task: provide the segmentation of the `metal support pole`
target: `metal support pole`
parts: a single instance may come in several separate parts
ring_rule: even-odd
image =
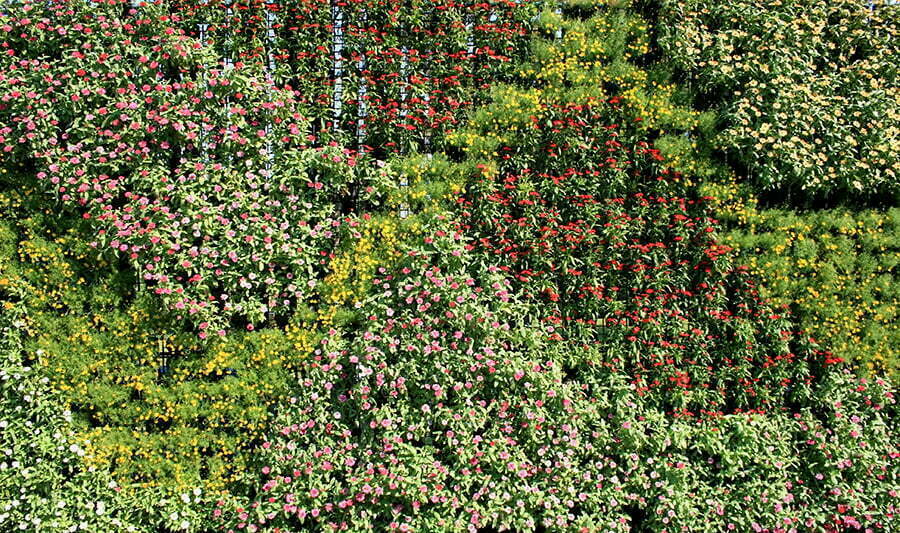
[[[332,0],[331,5],[332,27],[332,53],[333,71],[332,76],[334,81],[332,106],[334,123],[332,128],[334,132],[338,132],[340,125],[340,120],[342,113],[343,87],[343,50],[344,46],[343,23],[343,12],[338,4],[338,0]]]

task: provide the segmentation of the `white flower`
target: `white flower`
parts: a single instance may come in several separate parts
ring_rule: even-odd
[[[97,515],[101,515],[105,513],[106,508],[105,507],[105,503],[102,501],[98,501],[96,505],[95,511]]]
[[[198,487],[197,487],[193,489],[193,494],[196,496],[200,496],[202,492],[202,489]]]

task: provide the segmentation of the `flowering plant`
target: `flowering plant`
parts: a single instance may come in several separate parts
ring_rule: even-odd
[[[213,53],[157,17],[144,24],[135,12],[132,20],[106,16],[115,6],[90,12],[67,9],[67,4],[24,4],[18,13],[4,15],[7,44],[17,58],[0,75],[4,165],[19,166],[19,175],[34,172],[44,190],[64,206],[91,221],[98,250],[105,256],[117,255],[132,264],[144,284],[198,328],[201,336],[236,325],[252,327],[266,319],[287,318],[298,301],[309,297],[322,270],[321,251],[334,237],[343,200],[353,183],[364,180],[371,168],[361,162],[359,154],[333,144],[308,148],[307,122],[291,92],[264,82],[258,66],[237,64],[231,69],[216,68]],[[78,40],[71,37],[71,29],[80,32]]]
[[[746,167],[757,185],[766,190],[786,191],[808,198],[897,198],[900,181],[900,131],[896,126],[900,112],[895,58],[898,54],[898,6],[896,2],[843,0],[820,3],[785,1],[774,4],[748,0],[711,5],[707,2],[663,2],[660,17],[660,43],[669,61],[689,77],[699,99],[719,105],[724,126],[713,142]]]

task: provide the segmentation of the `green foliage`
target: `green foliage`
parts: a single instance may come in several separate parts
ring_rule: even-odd
[[[33,366],[36,362],[25,355],[19,336],[24,320],[22,307],[4,307],[0,313],[2,344],[0,351],[0,502],[0,524],[5,528],[38,531],[75,531],[70,527],[140,531],[134,502],[116,492],[117,484],[105,473],[83,463],[86,454],[73,427],[72,413],[59,400],[45,375]],[[4,285],[4,304],[9,297],[21,292],[18,288]]]
[[[262,435],[273,406],[285,398],[297,364],[311,351],[316,338],[310,323],[296,322],[285,328],[238,333],[202,345],[171,313],[160,312],[153,296],[135,292],[134,278],[127,270],[103,262],[89,263],[91,248],[79,238],[70,216],[34,211],[42,202],[32,195],[24,202],[6,193],[0,233],[5,254],[0,258],[0,277],[6,310],[20,312],[21,348],[9,356],[28,354],[35,373],[42,375],[47,388],[53,390],[57,408],[69,412],[71,440],[85,450],[84,463],[115,480],[132,496],[152,490],[187,491],[197,488],[211,492],[223,489],[241,469],[243,449]]]
[[[297,302],[311,297],[314,279],[323,271],[318,254],[332,239],[341,205],[370,168],[358,153],[335,144],[311,148],[307,136],[308,122],[292,93],[269,82],[257,64],[218,69],[212,50],[177,32],[158,14],[142,24],[132,24],[132,17],[116,17],[115,4],[92,11],[77,2],[65,4],[25,4],[3,16],[3,31],[20,61],[0,63],[0,92],[6,95],[0,113],[5,124],[0,159],[5,169],[13,169],[11,187],[31,181],[49,201],[90,222],[80,227],[103,259],[126,260],[146,288],[197,328],[201,337],[223,333],[229,328],[289,317]],[[76,41],[68,29],[80,31]],[[30,17],[47,20],[33,25]]]
[[[741,250],[743,261],[764,280],[761,291],[777,305],[789,307],[799,326],[839,356],[853,361],[864,374],[887,374],[896,380],[900,374],[900,330],[896,327],[900,305],[897,277],[898,259],[900,255],[900,209],[865,211],[830,210],[807,213],[797,213],[781,210],[752,211],[745,214],[744,221],[725,237],[725,241]]]

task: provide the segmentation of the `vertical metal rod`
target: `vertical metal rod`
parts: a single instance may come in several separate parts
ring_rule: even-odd
[[[467,47],[467,60],[470,60],[474,54],[475,48],[474,25],[474,14],[468,12],[465,16],[465,26],[467,34],[467,39],[466,43]]]
[[[275,41],[276,37],[275,31],[276,15],[267,6],[266,11],[266,30],[267,52],[267,57],[268,61],[267,66],[267,74],[270,78],[274,76],[275,70],[276,68],[274,56]]]
[[[272,84],[273,82],[276,67],[274,58],[275,36],[275,31],[274,27],[276,20],[275,14],[270,9],[267,4],[265,13],[266,29],[267,65],[266,66],[266,78],[268,83]],[[265,164],[266,178],[271,181],[274,158],[272,136],[272,124],[271,120],[267,120],[265,125],[266,143],[266,160]],[[271,323],[271,313],[269,317]]]
[[[406,108],[406,102],[408,94],[407,87],[409,82],[407,70],[408,66],[408,49],[405,43],[402,47],[402,53],[400,67],[400,73],[401,83],[400,90],[401,104],[399,113],[401,117],[405,118],[407,113]]]
[[[332,105],[334,122],[333,127],[334,132],[339,131],[340,121],[342,111],[343,89],[343,49],[344,45],[343,26],[343,12],[338,4],[338,0],[331,0],[332,34],[332,45],[333,79],[334,83],[333,88],[333,98]]]
[[[366,100],[367,90],[367,83],[365,75],[363,74],[367,66],[366,61],[365,50],[361,50],[359,59],[357,62],[357,69],[359,73],[359,78],[357,120],[356,136],[358,153],[362,153],[365,137],[365,124],[367,117],[367,104]],[[367,33],[367,12],[364,8],[361,12],[361,26]]]
[[[202,20],[197,24],[198,34],[198,39],[202,47],[207,45],[208,31],[210,24],[206,21]],[[208,162],[209,139],[205,129],[200,132],[201,143],[201,157],[204,162]],[[201,75],[203,79],[204,85],[208,87],[208,80],[206,70],[207,65],[204,64]],[[206,6],[209,0],[200,0],[199,4],[202,6]]]
[[[434,52],[433,48],[425,51],[425,60],[423,63],[423,76],[419,76],[423,84],[423,88],[422,99],[425,104],[425,113],[426,119],[430,100],[429,87],[431,80],[429,76],[428,67],[431,60],[431,56]],[[424,132],[423,143],[423,150],[430,158],[432,154],[430,152],[431,135],[430,130],[426,128]],[[434,11],[433,7],[429,13],[429,26],[431,30],[436,30],[436,24],[431,23],[433,20]]]
[[[401,99],[399,114],[401,118],[405,119],[407,115],[406,102],[408,95],[407,87],[409,82],[408,75],[408,48],[405,40],[402,46],[402,51],[400,67],[400,77],[401,81],[400,94],[400,101]],[[399,214],[400,218],[406,218],[409,214],[408,206],[405,204],[400,204],[399,209]],[[408,181],[405,175],[402,175],[400,179],[400,187],[408,187]]]

